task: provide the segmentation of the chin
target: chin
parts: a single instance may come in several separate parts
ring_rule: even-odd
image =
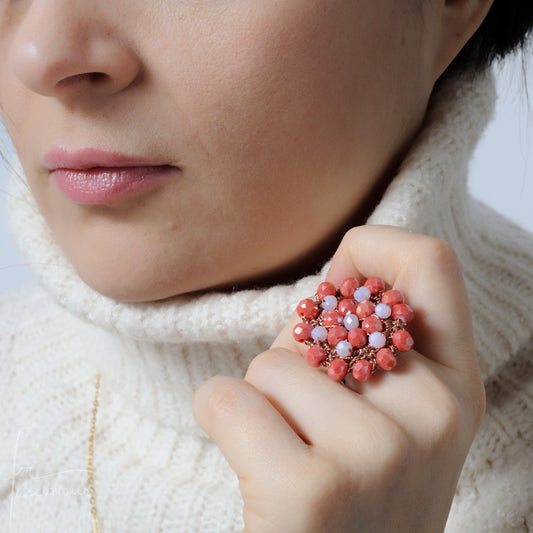
[[[94,253],[94,254],[76,258],[72,261],[81,279],[90,287],[97,292],[118,302],[129,303],[145,303],[163,300],[188,293],[207,290],[217,285],[217,279],[212,279],[213,273],[208,270],[203,270],[197,262],[189,265],[184,260],[172,262],[165,260],[168,256],[162,257],[153,256],[149,258],[132,256],[125,258],[119,253],[113,256]],[[100,258],[106,257],[105,262]]]
[[[148,302],[166,299],[189,291],[187,285],[178,281],[175,270],[172,277],[165,275],[161,269],[154,265],[147,265],[145,261],[129,261],[108,259],[104,264],[100,261],[94,261],[87,257],[86,261],[73,261],[78,274],[84,283],[100,294],[119,302],[130,303],[137,303]],[[142,263],[142,267],[134,266]]]
[[[166,287],[162,287],[160,282],[156,279],[133,279],[128,276],[115,277],[109,274],[98,275],[92,272],[88,273],[82,270],[78,270],[78,274],[84,282],[94,290],[102,295],[119,302],[128,303],[138,303],[154,301],[165,299],[180,294],[180,290],[172,290]]]

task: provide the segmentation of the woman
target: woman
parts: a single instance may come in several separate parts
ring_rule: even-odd
[[[17,239],[46,288],[2,300],[2,353],[6,413],[2,420],[8,460],[2,467],[2,512],[13,530],[87,530],[90,523],[104,531],[236,531],[245,527],[247,531],[442,531],[448,518],[449,531],[526,531],[531,514],[528,398],[531,388],[530,344],[533,246],[530,237],[469,198],[464,183],[468,158],[489,116],[495,94],[486,65],[520,43],[532,26],[531,5],[480,1],[289,1],[251,5],[241,1],[218,3],[75,2],[40,0],[3,6],[0,90],[3,116],[26,176],[14,184],[12,212]],[[311,295],[325,274],[337,285],[347,276],[379,276],[404,293],[417,314],[412,326],[417,348],[405,354],[395,371],[342,387],[306,364],[285,323],[300,298]],[[460,470],[480,424],[455,495]],[[481,422],[485,401],[481,377],[487,388],[487,417]],[[349,227],[331,266],[324,267]],[[88,449],[88,495],[83,467]],[[493,294],[495,280],[501,280],[501,293]]]

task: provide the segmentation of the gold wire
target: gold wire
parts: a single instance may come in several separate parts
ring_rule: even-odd
[[[99,520],[98,522],[94,481],[93,463],[94,443],[96,416],[98,408],[98,401],[100,385],[100,372],[98,372],[96,377],[95,388],[95,393],[92,413],[92,417],[89,442],[87,470],[88,474],[88,489],[89,489],[93,529],[93,533],[100,533]]]

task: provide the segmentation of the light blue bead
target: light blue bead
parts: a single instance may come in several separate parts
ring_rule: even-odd
[[[323,326],[317,326],[312,330],[311,335],[314,341],[326,341],[327,339],[328,333],[327,329]]]
[[[384,319],[389,318],[391,315],[391,309],[389,305],[383,303],[379,303],[375,308],[375,313],[379,318]]]
[[[372,332],[368,337],[368,344],[372,346],[377,349],[379,349],[385,346],[386,342],[386,338],[384,334],[380,332]]]
[[[370,298],[371,294],[370,290],[367,287],[363,286],[357,289],[354,293],[354,299],[358,302],[366,301]]]
[[[359,321],[356,315],[352,314],[347,314],[344,318],[344,324],[345,328],[349,331],[358,327],[359,325]]]
[[[336,309],[337,305],[337,299],[334,295],[329,295],[324,298],[322,303],[321,305],[323,309],[327,312],[333,311]]]
[[[336,346],[336,351],[338,356],[342,358],[344,358],[350,355],[352,351],[352,347],[350,343],[347,341],[340,341]]]

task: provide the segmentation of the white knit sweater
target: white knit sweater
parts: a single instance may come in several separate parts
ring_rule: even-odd
[[[100,402],[96,425],[94,460],[97,506],[102,532],[235,532],[242,528],[241,502],[236,478],[215,445],[198,428],[191,414],[192,393],[206,378],[217,373],[242,377],[251,359],[266,348],[301,298],[313,294],[321,276],[310,276],[293,285],[238,293],[180,297],[157,304],[119,304],[85,286],[53,241],[23,182],[13,180],[11,215],[19,246],[44,286],[0,297],[0,385],[2,408],[0,415],[0,530],[15,532],[92,532],[86,468],[95,376],[101,370]],[[471,81],[456,81],[443,88],[433,100],[424,129],[368,223],[392,224],[447,239],[455,248],[461,261],[474,314],[476,342],[488,397],[488,411],[467,460],[448,521],[447,532],[526,532],[533,528],[533,417],[533,238],[467,195],[466,178],[469,157],[494,108],[494,83],[490,76]]]

